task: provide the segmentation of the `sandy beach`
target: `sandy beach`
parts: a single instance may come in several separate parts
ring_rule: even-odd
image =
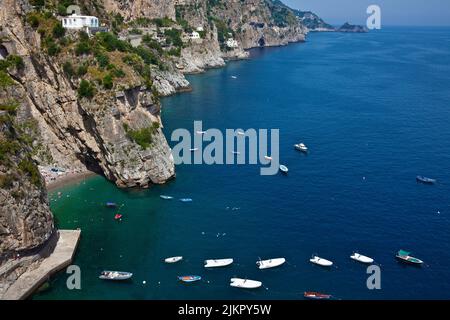
[[[62,187],[80,182],[85,180],[93,176],[97,175],[97,173],[84,169],[64,170],[52,171],[52,169],[48,167],[38,167],[41,173],[45,180],[46,186],[48,191],[53,191]]]

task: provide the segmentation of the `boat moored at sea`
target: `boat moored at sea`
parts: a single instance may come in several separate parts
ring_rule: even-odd
[[[122,218],[122,214],[117,213],[114,218],[116,220],[120,220]]]
[[[178,276],[178,280],[184,282],[189,283],[199,281],[202,279],[201,276],[195,275],[187,275],[185,276]]]
[[[308,147],[303,143],[298,143],[300,144],[295,144],[294,147],[295,149],[305,153],[308,152]]]
[[[265,157],[264,155],[264,159],[270,161],[272,161],[273,158],[269,156],[266,155]]]
[[[166,200],[170,200],[174,198],[172,196],[164,195],[160,195],[160,198]]]
[[[333,262],[323,258],[321,258],[317,256],[313,256],[309,261],[314,264],[326,267],[329,267],[333,265]]]
[[[204,263],[205,263],[204,267],[207,268],[223,267],[231,265],[233,263],[233,259],[231,258],[228,258],[224,259],[213,259],[205,260]]]
[[[304,297],[308,299],[322,300],[326,300],[331,299],[332,296],[328,294],[325,294],[317,292],[304,292]]]
[[[259,269],[265,269],[272,268],[280,266],[286,262],[285,258],[273,258],[275,259],[261,260],[257,261],[256,264],[257,265]]]
[[[179,200],[182,202],[191,202],[194,201],[190,198],[180,198]]]
[[[436,179],[432,179],[427,177],[421,176],[416,176],[416,180],[418,183],[429,184],[434,184],[438,181]]]
[[[117,206],[117,204],[113,202],[107,202],[106,205],[106,207],[111,208],[116,208]]]
[[[282,173],[286,174],[288,173],[288,169],[285,165],[281,165],[280,164],[279,169]]]
[[[182,260],[184,258],[181,256],[173,256],[175,257],[171,257],[164,259],[164,262],[170,264],[178,262]]]
[[[371,258],[360,254],[355,252],[349,257],[354,260],[362,263],[369,264],[373,263],[374,259]]]
[[[114,280],[116,281],[127,280],[131,278],[133,274],[129,272],[115,271],[102,271],[99,277],[100,279],[105,280]]]
[[[262,286],[262,282],[254,280],[245,279],[239,278],[231,278],[230,281],[230,286],[232,287],[248,289],[254,289],[258,288]]]
[[[417,258],[410,256],[410,252],[403,250],[399,250],[396,256],[396,258],[403,262],[410,264],[417,265],[422,265],[423,263],[423,261]]]

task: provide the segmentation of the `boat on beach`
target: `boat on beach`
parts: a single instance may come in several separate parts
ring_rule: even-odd
[[[308,299],[323,300],[327,300],[331,298],[332,296],[328,294],[325,294],[317,292],[304,292],[304,297]]]
[[[114,280],[116,281],[127,280],[131,278],[133,274],[129,272],[115,271],[102,271],[99,277],[100,279],[105,280]]]
[[[254,280],[245,279],[237,278],[231,278],[230,281],[230,286],[233,287],[248,289],[254,289],[258,288],[262,286],[262,282]]]
[[[256,264],[257,265],[259,269],[265,269],[272,268],[280,266],[286,262],[285,258],[273,258],[275,259],[261,260],[257,261]]]
[[[303,152],[308,152],[308,147],[303,143],[298,143],[300,144],[295,144],[294,147],[296,150]]]
[[[323,258],[321,258],[317,256],[313,256],[309,261],[312,263],[320,266],[329,267],[333,265],[333,262]]]
[[[416,176],[416,180],[418,183],[429,184],[434,184],[438,181],[436,179],[432,179],[427,177],[421,176]]]
[[[182,260],[184,258],[181,256],[173,256],[175,257],[171,257],[164,259],[164,262],[170,264],[178,262]]]
[[[223,267],[231,265],[233,263],[233,259],[231,258],[228,258],[224,259],[213,259],[205,260],[204,263],[205,263],[204,267],[206,268]]]
[[[417,258],[410,256],[410,252],[403,250],[399,250],[396,256],[396,258],[403,262],[410,264],[417,265],[422,265],[423,263],[423,261]]]
[[[288,169],[285,165],[281,165],[280,164],[279,169],[282,173],[286,174],[288,173]]]
[[[354,260],[362,263],[369,264],[373,263],[374,259],[371,258],[360,254],[355,252],[349,257]]]
[[[160,198],[166,200],[170,200],[174,198],[172,196],[164,195],[160,195]]]
[[[201,276],[195,275],[187,275],[185,276],[178,276],[178,280],[184,282],[189,283],[199,281],[201,280]]]

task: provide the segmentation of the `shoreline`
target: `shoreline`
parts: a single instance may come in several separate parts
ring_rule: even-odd
[[[87,180],[87,179],[98,175],[98,174],[92,171],[81,171],[83,172],[78,172],[68,173],[65,175],[59,177],[54,180],[47,182],[46,181],[46,186],[47,192],[52,192],[67,186],[73,185],[79,182],[81,182]]]

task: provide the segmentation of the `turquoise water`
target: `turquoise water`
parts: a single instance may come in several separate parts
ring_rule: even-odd
[[[82,228],[82,239],[74,263],[82,268],[82,289],[70,291],[64,286],[68,275],[61,273],[51,281],[52,289],[34,297],[44,299],[302,299],[302,291],[321,291],[342,299],[393,299],[450,298],[450,108],[450,28],[388,28],[367,34],[309,34],[307,43],[253,51],[251,60],[228,63],[228,67],[189,77],[194,91],[163,99],[163,119],[167,138],[175,128],[192,128],[194,120],[202,120],[204,128],[280,128],[281,161],[291,169],[288,176],[259,176],[259,166],[244,165],[234,166],[182,165],[177,167],[177,178],[163,186],[156,186],[148,190],[121,190],[99,176],[80,184],[62,189],[60,198],[52,194],[52,207],[61,228]],[[354,249],[374,258],[381,267],[381,290],[367,290],[365,266],[348,259]],[[100,281],[97,277],[102,269],[132,271],[134,280],[126,284]],[[233,275],[262,281],[265,287],[252,292],[228,287],[229,279]],[[393,256],[400,249],[409,250],[426,262],[422,268],[400,265]],[[278,269],[259,271],[254,263],[258,258],[285,257],[288,262]],[[203,259],[229,257],[235,258],[235,264],[224,269],[204,270]],[[313,253],[334,261],[335,265],[328,271],[307,262]],[[114,211],[102,206],[107,200],[123,204],[123,222],[113,220]],[[203,276],[203,282],[187,285],[177,282],[176,275],[197,274]],[[416,185],[415,176],[419,174],[439,179],[436,186]],[[291,145],[303,140],[311,149],[308,157],[296,152]],[[159,194],[194,198],[192,203],[161,200]],[[161,259],[182,254],[186,260],[176,265],[165,265]]]

